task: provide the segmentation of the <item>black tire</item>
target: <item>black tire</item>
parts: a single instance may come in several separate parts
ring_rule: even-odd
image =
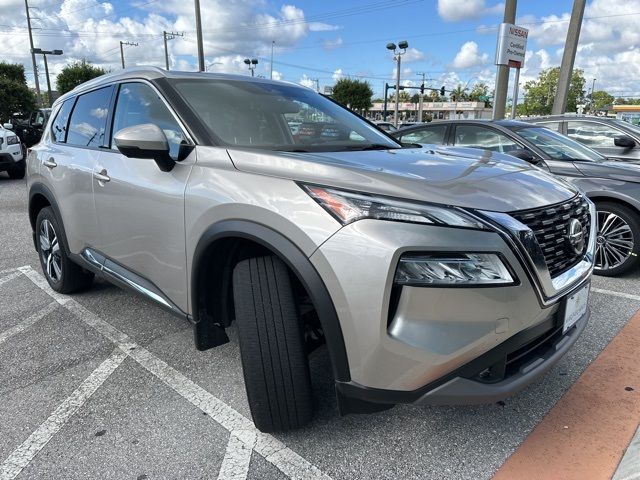
[[[23,179],[25,176],[26,168],[26,164],[25,160],[21,160],[21,161],[12,166],[8,170],[8,174],[11,179]]]
[[[66,245],[61,236],[62,229],[51,207],[45,207],[38,214],[35,227],[37,248],[43,273],[52,289],[59,293],[68,294],[91,287],[94,276],[93,273],[87,271],[69,259]],[[47,240],[44,232],[49,232],[49,239]]]
[[[264,432],[285,431],[301,427],[311,420],[313,413],[313,402],[308,361],[305,349],[300,318],[298,313],[288,269],[280,259],[274,256],[247,259],[238,263],[233,272],[233,288],[236,318],[246,390],[253,420],[257,428]]]
[[[640,215],[628,207],[612,202],[599,202],[596,205],[599,219],[607,212],[616,215],[627,224],[630,230],[630,234],[627,238],[632,236],[633,246],[626,260],[620,264],[607,269],[603,259],[602,248],[599,243],[603,241],[600,230],[602,225],[599,226],[598,237],[598,241],[595,260],[596,264],[595,274],[603,276],[615,276],[623,274],[637,267],[640,263]]]

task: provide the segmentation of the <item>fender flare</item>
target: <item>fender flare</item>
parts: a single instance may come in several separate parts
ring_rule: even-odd
[[[34,196],[39,194],[45,197],[53,210],[59,224],[61,241],[67,253],[70,253],[67,241],[65,228],[64,225],[59,207],[54,195],[48,187],[41,183],[34,183],[29,190],[28,212],[30,221],[32,228],[34,246],[37,251],[37,246],[35,240],[35,224],[37,216],[32,218],[31,207],[32,201]]]
[[[336,310],[330,295],[322,279],[306,255],[292,242],[288,238],[266,226],[249,221],[241,220],[224,220],[210,226],[201,236],[194,252],[191,276],[191,297],[193,317],[197,336],[198,327],[202,327],[197,309],[199,290],[198,281],[203,264],[202,260],[209,247],[218,240],[231,237],[240,238],[250,240],[267,248],[275,253],[288,265],[304,286],[309,294],[314,305],[323,329],[331,362],[335,380],[345,382],[350,381],[350,373],[345,344]]]

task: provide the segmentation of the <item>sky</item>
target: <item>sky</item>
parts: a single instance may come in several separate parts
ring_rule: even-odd
[[[271,50],[274,46],[273,78],[315,87],[316,79],[322,89],[343,77],[366,79],[379,97],[385,82],[394,83],[396,66],[391,53],[384,47],[390,42],[408,41],[410,47],[402,58],[401,77],[405,85],[420,85],[424,73],[427,86],[453,88],[459,84],[470,87],[481,81],[493,86],[496,71],[494,60],[498,25],[503,20],[504,4],[495,0],[287,0],[200,0],[203,22],[205,61],[211,71],[248,74],[244,58],[258,58],[256,75],[271,76]],[[66,63],[84,59],[112,71],[120,69],[120,40],[138,45],[124,45],[126,65],[164,65],[163,31],[178,32],[184,35],[168,41],[171,70],[197,70],[194,5],[192,0],[29,0],[34,30],[34,47],[47,50],[63,49],[62,57],[48,57],[52,78]],[[604,89],[617,96],[640,96],[640,0],[589,0],[586,7],[575,67],[584,69],[588,89],[596,78],[596,90]],[[520,78],[521,84],[536,77],[539,70],[560,65],[572,0],[519,0],[516,24],[529,29],[526,60]],[[24,63],[29,84],[33,85],[33,71],[29,51],[24,0],[0,0],[0,40],[3,44],[1,60]],[[45,86],[44,67],[40,62],[40,83]]]

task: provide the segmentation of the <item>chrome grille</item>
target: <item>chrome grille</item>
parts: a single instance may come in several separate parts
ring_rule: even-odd
[[[511,212],[510,215],[527,226],[533,231],[544,256],[550,275],[553,278],[563,273],[578,263],[583,257],[586,251],[589,240],[591,218],[589,214],[589,206],[585,198],[581,196],[576,196],[570,201],[541,208]],[[568,241],[568,235],[569,223],[572,218],[577,220],[581,223],[584,237],[584,246],[578,254]]]

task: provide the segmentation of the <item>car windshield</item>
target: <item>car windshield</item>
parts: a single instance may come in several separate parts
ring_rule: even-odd
[[[245,81],[214,79],[177,79],[172,81],[175,88],[201,120],[213,136],[226,146],[298,152],[346,151],[401,148],[400,145],[360,118],[326,98],[309,89],[293,85],[256,81]]]
[[[526,127],[517,129],[516,133],[534,145],[547,154],[550,158],[558,160],[578,160],[599,161],[605,159],[600,154],[581,144],[559,133],[543,127]]]

